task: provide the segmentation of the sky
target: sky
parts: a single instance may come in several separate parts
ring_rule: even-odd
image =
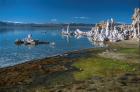
[[[134,11],[134,8],[136,8],[140,7],[140,0],[0,0],[0,21],[11,21],[16,22],[35,23],[69,23],[73,22],[80,23],[97,23],[103,20],[106,20],[110,18],[114,18],[115,21],[126,23],[131,23],[131,18]]]

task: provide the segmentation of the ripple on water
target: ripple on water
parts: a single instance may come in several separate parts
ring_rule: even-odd
[[[94,43],[91,42],[91,38],[90,41],[85,37],[77,39],[78,38],[72,37],[62,37],[61,32],[61,30],[57,31],[57,30],[47,30],[35,29],[20,29],[8,30],[6,29],[5,31],[4,28],[2,33],[0,28],[0,63],[0,67],[4,67],[11,66],[35,59],[45,58],[46,57],[53,56],[59,54],[61,54],[65,52],[70,51],[82,49],[91,48],[96,46]],[[15,40],[19,38],[20,39],[22,39],[26,37],[26,36],[31,33],[32,33],[34,39],[37,39],[43,41],[55,42],[56,44],[55,46],[47,45],[29,46],[22,45],[20,46],[16,46],[14,43]],[[42,31],[44,32],[44,31],[48,33],[46,34],[42,33]],[[101,47],[99,46],[97,46],[97,47]]]

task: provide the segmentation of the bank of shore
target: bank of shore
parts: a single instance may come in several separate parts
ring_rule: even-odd
[[[86,49],[84,50],[69,52],[62,54],[64,55],[59,55],[52,57],[42,59],[38,60],[35,60],[21,64],[5,68],[0,69],[0,92],[140,92],[140,58],[139,45],[138,41],[134,40],[125,40],[127,41],[122,41],[114,43],[108,43],[109,46],[105,48]],[[62,80],[57,79],[58,77]],[[59,76],[62,75],[64,76]]]

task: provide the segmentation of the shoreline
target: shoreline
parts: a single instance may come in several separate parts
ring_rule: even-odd
[[[46,76],[50,75],[54,73],[60,72],[75,71],[79,71],[80,69],[73,67],[72,64],[73,63],[78,59],[82,57],[84,57],[88,56],[95,51],[95,53],[100,52],[101,52],[107,48],[89,48],[91,49],[86,49],[66,52],[62,55],[58,55],[53,57],[46,58],[34,60],[20,64],[14,65],[16,66],[11,66],[3,68],[0,69],[0,89],[4,87],[8,87],[8,88],[12,86],[21,85],[28,85],[33,82],[31,82],[33,77],[39,77],[36,75],[42,76]]]
[[[138,41],[132,40],[124,40],[126,41],[122,41],[113,43],[108,43],[109,46],[105,48],[92,48],[79,50],[66,52],[61,55],[57,55],[53,57],[44,58],[42,59],[34,60],[20,64],[0,69],[0,91],[5,92],[7,92],[7,87],[10,92],[15,92],[12,90],[21,90],[21,88],[28,89],[32,91],[27,90],[23,92],[36,92],[32,90],[44,90],[45,90],[45,92],[47,87],[47,92],[55,92],[61,90],[67,90],[66,92],[70,89],[73,90],[73,88],[76,88],[74,92],[77,92],[77,90],[95,90],[95,89],[99,91],[98,87],[102,89],[100,84],[103,84],[106,88],[110,87],[105,84],[115,81],[117,87],[119,86],[121,90],[123,84],[119,83],[125,81],[121,78],[129,77],[135,80],[126,80],[126,83],[132,84],[134,83],[133,82],[139,85],[139,80],[140,78],[138,70],[133,73],[129,72],[125,72],[116,77],[112,76],[112,77],[103,78],[105,77],[96,76],[83,80],[73,80],[74,75],[73,74],[71,75],[72,72],[83,72],[86,70],[85,69],[78,67],[73,66],[74,63],[82,62],[79,60],[91,60],[87,58],[95,59],[98,58],[97,61],[100,60],[115,60],[117,59],[110,55],[112,55],[112,51],[114,53],[113,55],[118,55],[117,49],[118,50],[122,49],[120,48],[137,48],[139,47]],[[53,85],[52,80],[54,80],[55,83],[56,81],[58,76],[66,73],[67,77],[73,76],[70,80],[68,79],[70,82],[65,83],[64,79],[62,77],[62,83]],[[134,59],[130,57],[128,58],[124,55],[126,54],[123,54],[119,55],[120,58],[117,58],[119,60],[121,57],[126,57],[126,59],[122,59],[122,61],[119,61],[122,66],[123,67],[127,66],[132,63],[132,66],[135,66],[135,62],[132,61],[126,65],[123,66],[123,64],[128,63],[124,61],[131,59],[129,60],[133,60]],[[90,89],[88,85],[92,85],[92,82],[95,83],[96,87]],[[49,79],[52,84],[52,85],[48,84],[49,82],[46,83],[45,81],[49,81]],[[132,85],[128,85],[128,86],[127,90]],[[138,55],[138,59],[136,59],[138,62],[139,57]],[[43,88],[44,86],[42,85],[48,85]],[[129,81],[132,82],[132,83],[129,83]],[[101,56],[98,54],[102,54]],[[87,62],[83,62],[83,64],[85,63]],[[140,63],[136,63],[136,65],[138,64]],[[137,81],[136,83],[135,81],[136,79]],[[122,85],[118,85],[118,83],[120,84]],[[110,86],[112,85],[114,84],[110,84]],[[106,53],[104,54],[101,53]],[[110,57],[109,56],[108,58],[108,54]],[[110,61],[113,62],[115,61]],[[117,65],[119,64],[118,62]],[[38,91],[41,92],[43,91]],[[130,50],[131,53],[131,49]],[[65,78],[65,74],[64,77]]]
[[[71,51],[67,51],[61,54],[57,54],[50,56],[38,59],[34,59],[27,61],[25,61],[25,62],[14,65],[5,67],[1,67],[0,70],[5,69],[11,68],[14,67],[18,67],[18,66],[30,63],[36,63],[40,61],[41,61],[52,58],[61,58],[69,56],[67,55],[77,54],[91,52],[93,50],[104,49],[107,47],[99,47],[97,48],[88,48],[76,50]]]

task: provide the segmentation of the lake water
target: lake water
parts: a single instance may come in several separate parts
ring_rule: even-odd
[[[90,38],[84,37],[77,37],[71,36],[73,37],[62,36],[61,34],[61,30],[53,29],[0,29],[0,68],[14,65],[19,64],[24,62],[29,61],[33,59],[38,59],[48,57],[54,55],[61,54],[68,51],[83,49],[90,48],[99,47],[104,45],[102,44],[95,44]],[[14,43],[16,39],[21,39],[25,38],[28,34],[32,34],[33,38],[33,39],[37,39],[41,41],[44,41],[55,42],[55,46],[53,46],[49,44],[44,44],[35,46],[31,45],[27,46],[23,45],[18,46]]]

